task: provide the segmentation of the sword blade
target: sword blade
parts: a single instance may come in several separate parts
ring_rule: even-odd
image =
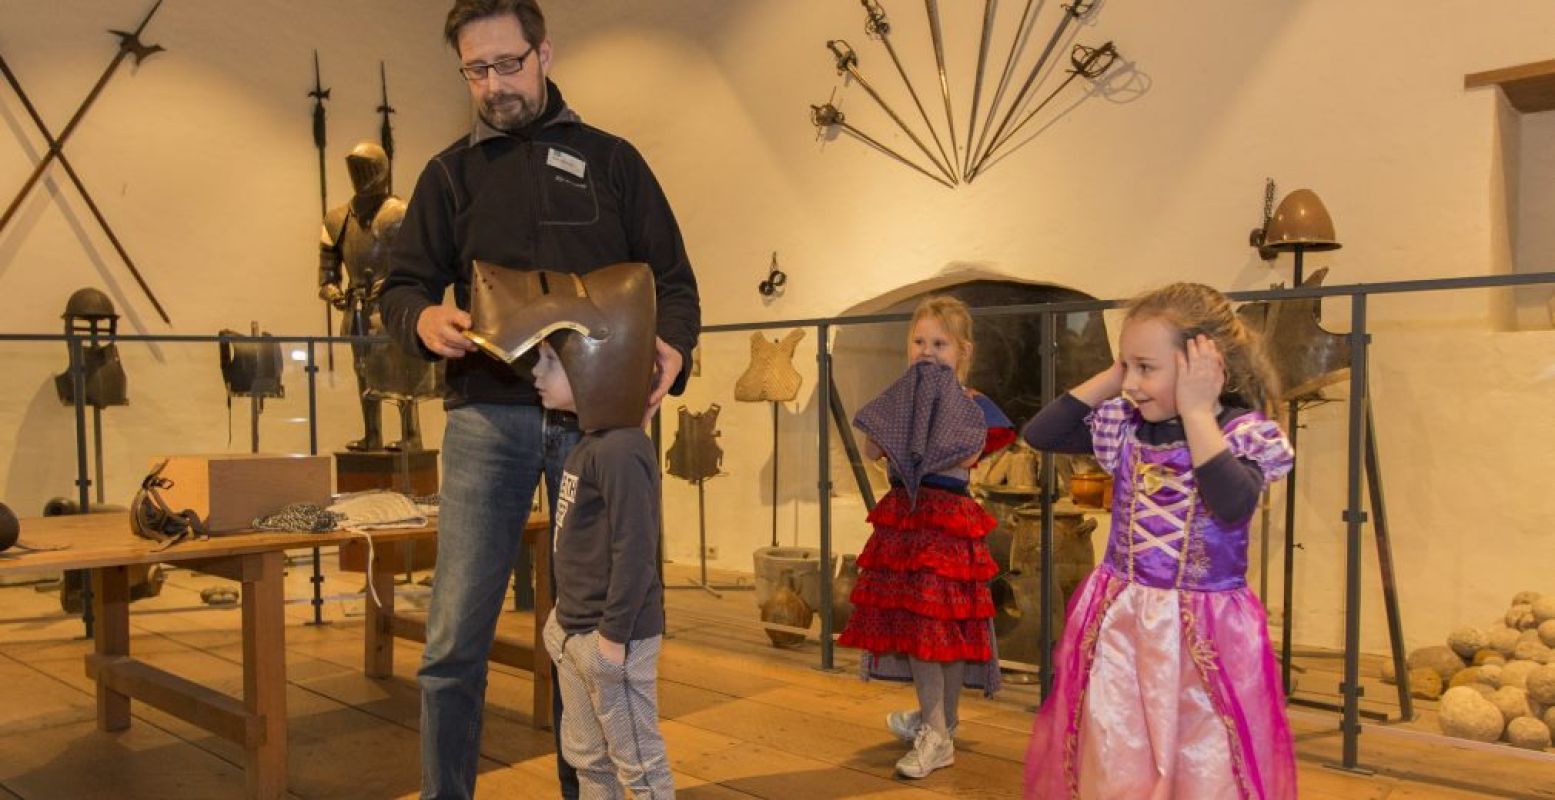
[[[1086,6],[1084,0],[1077,0],[1073,5],[1064,7],[1065,15],[1063,19],[1053,32],[1042,53],[1009,107],[999,125],[992,135],[987,149],[983,151],[974,166],[973,172],[974,176],[987,161],[992,151],[999,143],[1007,127],[1015,115],[1019,111],[1055,49],[1069,27],[1077,20],[1089,12],[1091,6]]]
[[[951,145],[950,150],[952,158],[948,159],[948,163],[955,163],[954,156],[959,149],[954,125],[954,120],[944,54],[943,37],[938,10],[938,0],[925,0],[926,11],[929,18],[931,37],[944,101],[948,133]],[[952,180],[956,180],[953,175]]]
[[[846,41],[840,40],[828,41],[828,48],[837,55],[839,68],[851,76],[854,80],[897,125],[941,173],[948,179],[955,180],[951,171],[952,165],[940,162],[900,116],[889,105],[879,94],[858,68],[856,55]]]
[[[970,180],[971,174],[971,165],[976,153],[982,152],[988,131],[992,128],[1000,103],[1003,99],[1014,70],[1015,60],[1020,48],[1021,42],[1033,17],[1035,0],[1027,0],[1021,18],[1015,29],[998,85],[988,108],[982,130],[974,147],[969,147],[968,162],[964,178]]]
[[[974,82],[974,94],[971,108],[969,112],[969,125],[967,135],[968,146],[962,166],[964,176],[969,169],[973,153],[971,146],[976,128],[977,114],[980,103],[984,75],[991,37],[997,0],[984,0],[983,29],[980,43],[978,60]]]
[[[990,145],[989,156],[1014,138],[1016,134],[1077,78],[1082,76],[1094,79],[1100,77],[1116,60],[1118,52],[1110,40],[1101,47],[1091,51],[1083,61],[1077,61],[1076,66],[1059,86],[1045,98],[1013,127],[1006,136]],[[1106,63],[1098,68],[1097,64],[1104,59]]]
[[[811,105],[811,122],[819,129],[831,126],[837,127],[870,147],[947,188],[955,188],[952,183],[924,168],[845,121],[844,115],[829,102],[822,106]]]
[[[867,145],[898,162],[933,180],[946,188],[954,188],[953,184],[938,175],[936,175],[885,145],[874,139],[850,124],[845,122],[837,122],[837,126]]]
[[[945,151],[943,144],[930,118],[889,37],[889,26],[883,10],[877,6],[873,6],[866,0],[860,0],[867,12],[866,32],[871,36],[879,39],[886,49],[888,54],[922,119],[927,127],[940,155],[940,159],[936,163],[954,164]]]

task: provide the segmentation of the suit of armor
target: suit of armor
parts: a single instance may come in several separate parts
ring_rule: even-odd
[[[320,296],[343,313],[341,334],[348,336],[382,335],[384,331],[376,300],[388,271],[390,247],[404,217],[406,204],[390,193],[389,160],[380,146],[366,143],[357,146],[346,159],[355,192],[351,202],[331,210],[325,217],[320,248]],[[399,349],[394,343],[352,344],[353,364],[357,379],[365,429],[364,437],[346,444],[349,451],[374,451],[383,449],[380,400],[389,400],[400,408],[401,440],[389,445],[390,450],[421,450],[421,441],[417,400],[441,395],[440,369]]]

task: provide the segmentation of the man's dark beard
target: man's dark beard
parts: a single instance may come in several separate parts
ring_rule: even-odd
[[[520,94],[501,95],[480,104],[479,112],[482,119],[491,127],[508,132],[513,132],[525,126],[540,116],[544,109],[545,98],[542,97],[539,106],[530,103]],[[503,106],[501,111],[495,110],[498,105]]]

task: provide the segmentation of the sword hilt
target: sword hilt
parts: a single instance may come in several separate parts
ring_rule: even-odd
[[[834,125],[841,124],[846,120],[844,115],[831,101],[819,106],[811,105],[811,123],[820,129]]]
[[[1090,13],[1096,6],[1098,0],[1077,0],[1074,3],[1062,6],[1062,9],[1073,18],[1079,19]]]
[[[847,73],[852,69],[857,67],[858,61],[856,53],[848,42],[840,40],[829,40],[826,45],[836,58],[836,68],[839,75]]]
[[[886,18],[885,10],[872,0],[860,0],[861,4],[865,9],[868,16],[865,25],[865,30],[868,35],[874,38],[882,38],[890,34],[890,25]]]
[[[1093,80],[1106,72],[1119,59],[1119,54],[1113,43],[1109,41],[1096,49],[1077,44],[1071,53],[1072,73]]]

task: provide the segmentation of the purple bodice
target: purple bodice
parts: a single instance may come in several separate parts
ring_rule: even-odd
[[[1134,434],[1141,421],[1137,411],[1120,399],[1101,404],[1092,412],[1090,423],[1098,462],[1114,476],[1112,523],[1104,565],[1121,578],[1154,588],[1223,591],[1246,586],[1249,520],[1228,524],[1211,515],[1199,495],[1187,443],[1156,446],[1142,443]],[[1222,429],[1233,456],[1258,463],[1266,484],[1285,476],[1293,462],[1293,452],[1279,427],[1256,412],[1231,419]]]

